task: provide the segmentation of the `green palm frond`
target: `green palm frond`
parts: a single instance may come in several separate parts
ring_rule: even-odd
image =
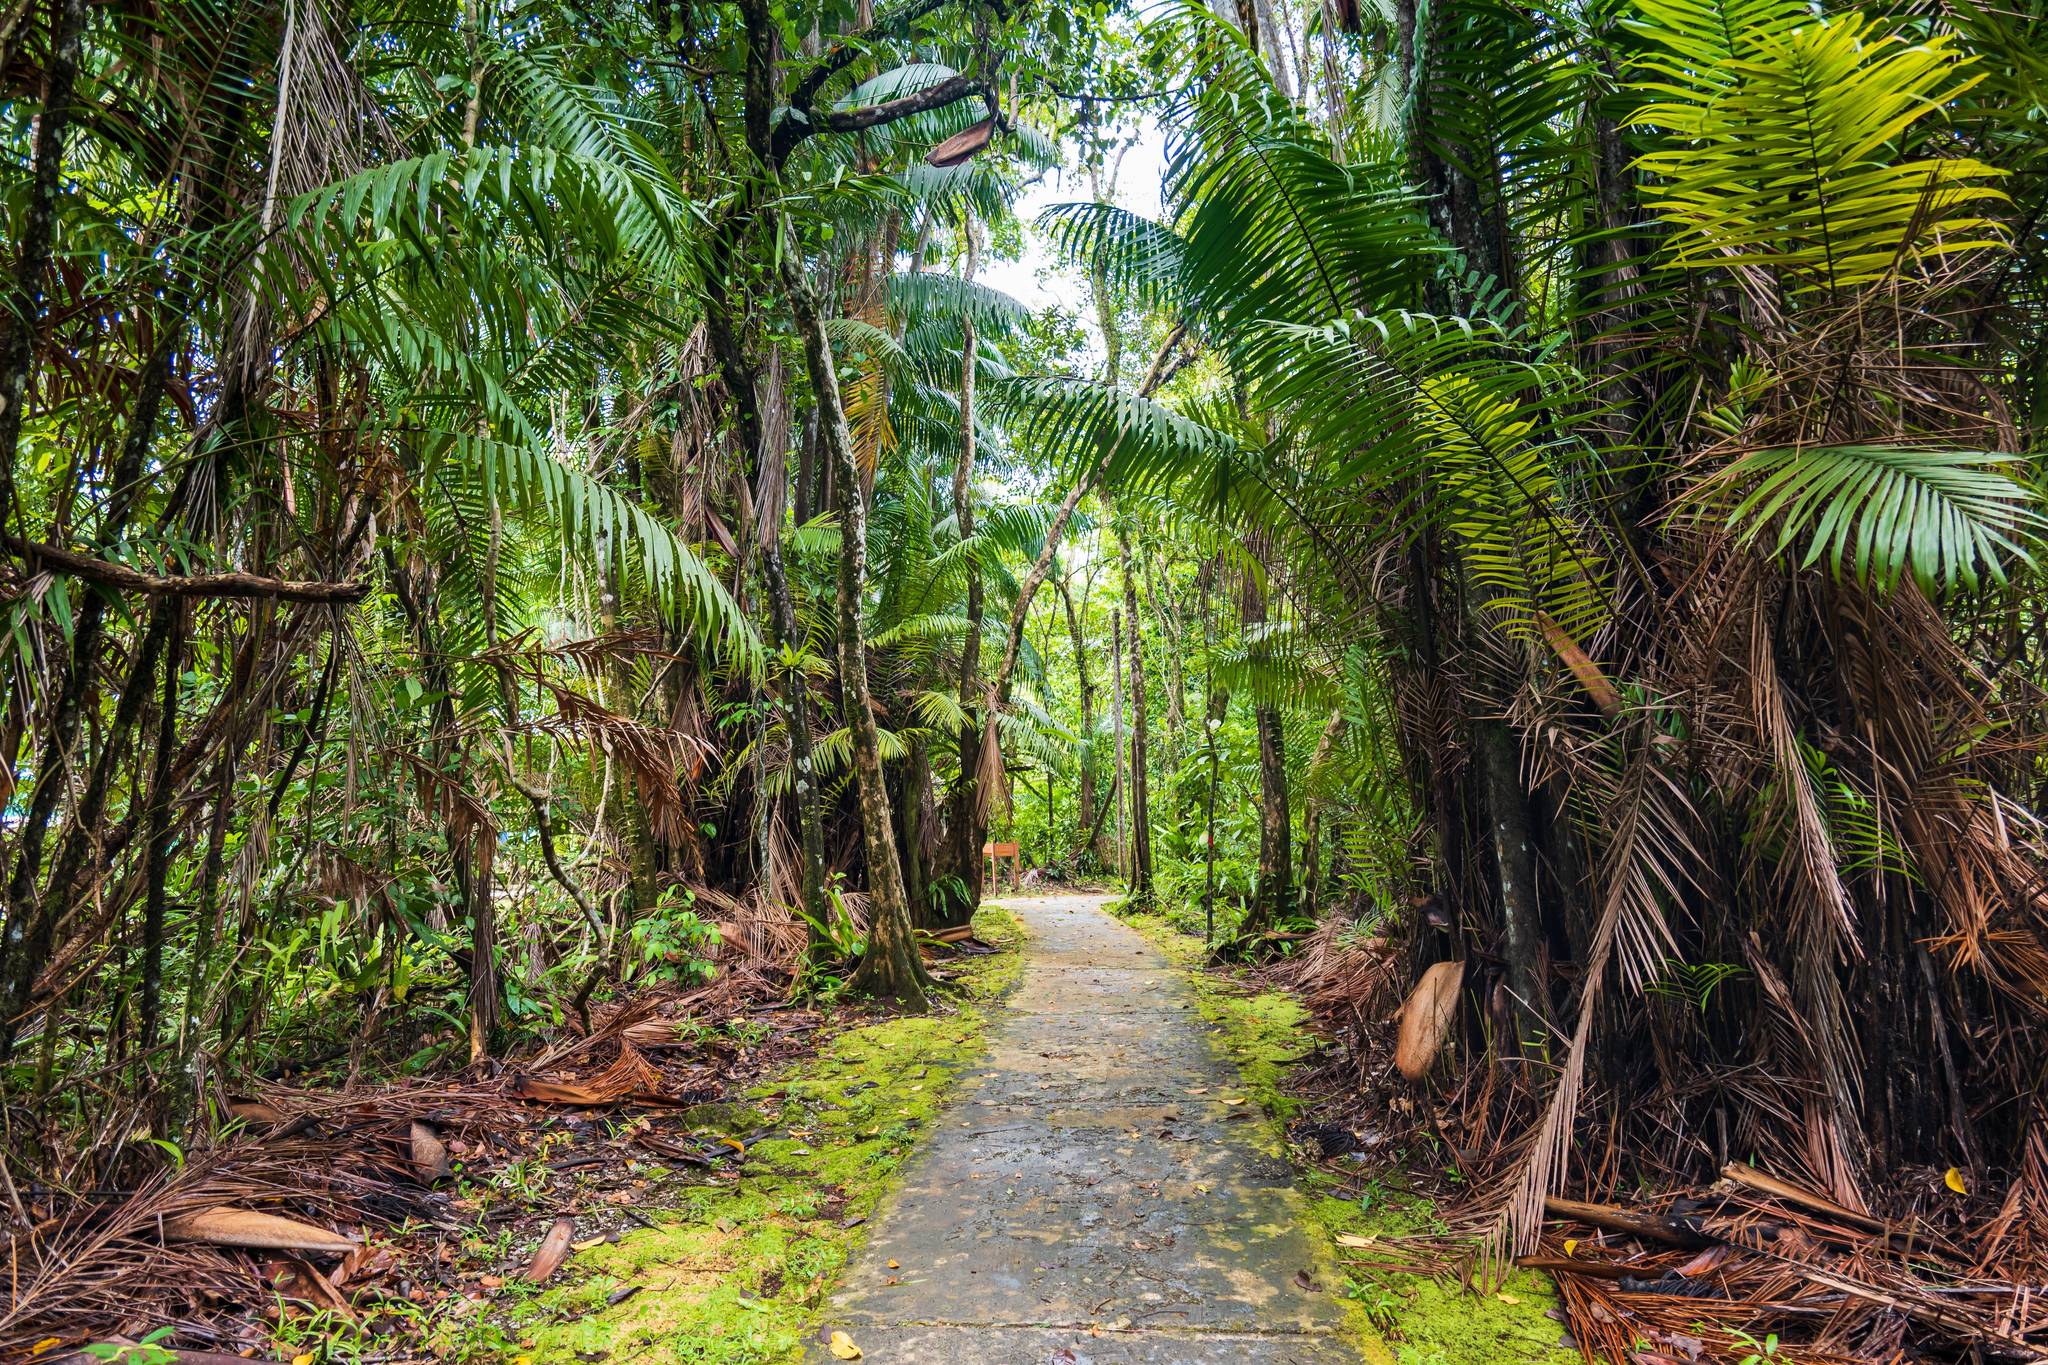
[[[1848,288],[1884,282],[1944,256],[2001,245],[2005,234],[1984,212],[2003,196],[1992,184],[1998,171],[1969,156],[1915,157],[1905,154],[1923,122],[1979,81],[1948,34],[1912,43],[1855,12],[1737,37],[1731,56],[1688,31],[1659,28],[1654,9],[1643,27],[1677,58],[1656,60],[1638,91],[1663,98],[1636,111],[1636,121],[1669,135],[1674,145],[1647,153],[1636,164],[1654,177],[1650,202],[1675,229],[1669,245],[1672,262],[1685,269],[1771,268],[1793,291]]]
[[[1087,202],[1053,204],[1040,215],[1037,223],[1061,258],[1100,278],[1114,291],[1146,306],[1172,306],[1187,291],[1185,243],[1168,227],[1115,205]]]
[[[819,778],[825,778],[851,771],[853,754],[851,732],[843,725],[815,739],[813,750],[813,767]],[[884,761],[894,761],[906,757],[909,751],[900,735],[890,729],[878,729],[880,754]]]
[[[1283,621],[1247,626],[1240,641],[1220,644],[1208,652],[1204,662],[1213,670],[1216,685],[1259,704],[1291,711],[1325,712],[1339,700],[1339,692],[1326,661],[1317,654],[1315,634],[1297,622]]]
[[[1086,478],[1097,465],[1104,465],[1106,481],[1113,487],[1157,487],[1219,463],[1229,463],[1241,453],[1235,439],[1118,387],[1085,380],[1048,376],[1014,378],[990,389],[984,400],[1010,428],[1013,440],[1064,467],[1068,479]]]
[[[564,540],[579,543],[592,553],[610,553],[619,567],[627,565],[626,543],[639,546],[638,564],[650,586],[705,645],[714,648],[753,674],[765,667],[764,648],[742,608],[698,554],[643,508],[584,471],[552,458],[536,443],[502,441],[466,433],[429,433],[427,468],[444,458],[461,465],[481,486],[486,500],[545,513]]]
[[[940,644],[964,638],[972,628],[967,616],[950,613],[934,613],[907,617],[896,621],[888,627],[870,636],[868,642],[871,649],[881,650],[910,648],[928,651]]]
[[[1441,495],[1435,518],[1454,535],[1467,573],[1510,632],[1527,639],[1537,633],[1538,612],[1546,614],[1576,640],[1590,639],[1608,617],[1608,584],[1604,563],[1566,506],[1554,460],[1559,448],[1547,448],[1529,439],[1535,425],[1513,401],[1456,372],[1426,379],[1418,386],[1415,421],[1427,450],[1428,480]]]
[[[1831,574],[1887,588],[1908,575],[1930,593],[1978,583],[1981,575],[2005,582],[2007,560],[2030,565],[2045,524],[2031,490],[2015,479],[2013,456],[1994,452],[1871,445],[1749,451],[1697,487],[1686,499],[1696,507],[1725,508],[1726,522],[1745,544],[1768,544],[1773,553],[1794,555],[1801,568],[1825,562]]]
[[[1071,770],[1077,755],[1073,737],[1056,724],[1041,707],[1020,696],[1013,697],[1011,710],[997,712],[995,722],[998,743],[1005,753],[1027,757],[1048,770],[1062,774]]]
[[[970,316],[978,329],[999,334],[1020,333],[1030,325],[1031,311],[1014,297],[986,284],[942,272],[906,272],[892,277],[889,284],[891,309],[901,316],[922,318]]]
[[[926,689],[911,694],[907,700],[913,716],[925,727],[943,734],[958,735],[974,722],[965,709],[960,706],[957,695],[949,691]]]
[[[1195,78],[1194,93],[1170,116],[1166,196],[1179,210],[1172,224],[1182,240],[1192,315],[1228,344],[1241,326],[1259,318],[1305,322],[1408,303],[1443,249],[1408,189],[1398,160],[1350,165],[1337,161],[1324,136],[1273,88],[1262,64],[1239,32],[1190,2],[1179,7],[1174,28],[1180,63]]]
[[[1636,0],[1632,14],[1622,22],[1651,45],[1636,57],[1637,69],[1657,74],[1666,83],[1660,86],[1640,85],[1685,97],[1705,83],[1731,84],[1739,77],[1736,63],[1753,55],[1764,41],[1784,37],[1815,18],[1812,8],[1800,0]]]

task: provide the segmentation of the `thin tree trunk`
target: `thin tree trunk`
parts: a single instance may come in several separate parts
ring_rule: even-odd
[[[853,988],[920,1012],[928,1008],[927,977],[917,951],[907,906],[865,660],[863,590],[866,571],[867,511],[832,351],[817,298],[802,273],[801,256],[786,242],[781,267],[796,327],[804,346],[823,444],[834,472],[840,513],[841,545],[837,569],[838,655],[844,712],[852,741],[857,801],[866,847],[869,878],[867,951],[850,983]]]
[[[1534,837],[1529,825],[1526,792],[1520,775],[1518,743],[1504,719],[1483,716],[1473,723],[1474,758],[1492,828],[1498,895],[1502,914],[1508,985],[1515,1000],[1515,1013],[1524,1040],[1537,1037],[1548,1003],[1542,984],[1539,957],[1542,930],[1537,895]]]
[[[966,612],[969,624],[963,643],[958,680],[959,703],[967,718],[957,734],[958,775],[948,793],[947,850],[942,870],[965,888],[959,904],[934,905],[941,928],[967,923],[981,898],[983,871],[982,846],[986,839],[992,794],[980,769],[986,744],[983,730],[995,724],[995,710],[981,703],[980,652],[984,606],[982,577],[971,556],[966,569]],[[951,495],[959,535],[964,540],[975,534],[971,491],[975,460],[975,372],[979,342],[972,317],[964,312],[960,389],[960,450],[952,476]],[[972,281],[976,268],[975,238],[971,221],[968,225],[965,279]]]
[[[1119,548],[1122,561],[1124,616],[1129,633],[1129,662],[1131,705],[1131,750],[1129,760],[1131,851],[1131,896],[1141,905],[1150,905],[1153,891],[1153,870],[1148,789],[1148,709],[1143,662],[1142,619],[1137,609],[1136,578],[1127,534],[1119,530]]]
[[[472,1061],[489,1054],[498,1042],[502,1002],[496,959],[495,909],[489,831],[474,829],[460,815],[457,801],[443,796],[443,833],[461,911],[471,919],[471,941],[467,965]],[[394,594],[412,633],[429,683],[438,697],[433,710],[432,757],[438,781],[453,783],[471,768],[466,747],[462,742],[454,709],[455,684],[438,641],[437,609],[431,572],[417,574],[391,550],[386,553]]]
[[[1119,873],[1129,884],[1131,871],[1127,855],[1127,789],[1125,779],[1125,725],[1122,608],[1114,607],[1111,614],[1113,736],[1114,752],[1111,798],[1115,805],[1116,817],[1115,861]]]
[[[1258,865],[1259,890],[1245,928],[1246,934],[1264,933],[1293,911],[1291,830],[1284,727],[1278,708],[1266,702],[1254,707],[1259,753],[1260,791],[1260,849]]]
[[[1221,561],[1214,561],[1202,571],[1202,584],[1205,657],[1208,661],[1205,676],[1205,712],[1204,733],[1208,759],[1208,782],[1205,805],[1204,861],[1205,865],[1204,900],[1205,944],[1213,947],[1215,939],[1215,814],[1220,774],[1219,731],[1227,714],[1228,693],[1216,687],[1213,668],[1211,625],[1213,618],[1208,608],[1209,589]]]
[[[920,732],[909,744],[909,754],[903,766],[897,809],[899,824],[899,848],[902,861],[905,897],[912,924],[919,927],[936,927],[935,916],[938,909],[932,898],[932,888],[924,855],[925,837],[925,798],[931,786],[930,757],[926,740]]]
[[[1077,826],[1083,832],[1083,842],[1073,851],[1078,859],[1084,852],[1092,852],[1092,836],[1087,833],[1095,828],[1097,807],[1094,699],[1094,685],[1088,673],[1088,644],[1067,578],[1063,574],[1056,581],[1064,606],[1079,683],[1080,728],[1082,737],[1077,789]]]
[[[224,866],[225,842],[231,820],[239,744],[230,744],[216,764],[206,850],[202,862],[196,918],[196,937],[188,970],[179,1031],[179,1061],[168,1111],[171,1131],[182,1132],[193,1119],[203,1087],[204,1055],[201,1041],[206,1021],[202,1011],[206,1003],[212,953],[218,937],[220,910],[218,893]]]
[[[1303,825],[1300,908],[1304,914],[1314,917],[1320,912],[1323,891],[1322,862],[1322,843],[1326,802],[1319,795],[1315,775],[1326,766],[1345,725],[1345,718],[1341,707],[1331,712],[1309,765],[1303,804]]]
[[[60,0],[47,63],[43,107],[38,118],[28,205],[21,224],[22,234],[13,283],[5,314],[0,316],[0,527],[13,523],[15,511],[15,469],[34,359],[35,340],[44,314],[43,280],[51,262],[65,138],[71,120],[74,88],[82,54],[82,35],[87,9],[85,0]]]
[[[170,816],[173,803],[172,766],[175,755],[183,653],[187,624],[182,604],[173,623],[171,637],[164,651],[155,756],[147,818],[145,860],[144,958],[140,1013],[141,1049],[146,1052],[155,1045],[160,1025],[166,884],[169,866]]]
[[[7,888],[7,922],[4,941],[0,941],[0,1061],[8,1056],[34,983],[49,959],[55,928],[55,909],[39,899],[35,890],[51,821],[70,778],[70,767],[104,634],[105,596],[92,592],[80,603],[69,649],[58,669],[57,698],[37,760],[37,777],[16,843],[16,857]],[[100,534],[101,544],[111,543],[124,528],[134,504],[133,492],[153,440],[169,375],[169,350],[162,348],[145,371],[112,481],[116,495]]]

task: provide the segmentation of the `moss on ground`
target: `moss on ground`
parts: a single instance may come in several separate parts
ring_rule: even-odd
[[[864,1235],[862,1226],[893,1187],[895,1175],[956,1077],[981,1051],[986,1004],[1010,989],[1021,966],[1021,925],[1007,912],[991,907],[976,915],[976,933],[1005,952],[954,963],[957,1005],[942,1015],[893,1018],[848,1030],[831,1039],[816,1056],[746,1097],[765,1106],[779,1104],[778,1135],[752,1145],[740,1170],[719,1183],[684,1186],[650,1228],[578,1254],[564,1272],[564,1281],[512,1309],[520,1359],[533,1364],[599,1359],[715,1365],[769,1365],[798,1359],[807,1329]],[[614,1304],[612,1297],[636,1285],[638,1291]]]
[[[1518,1270],[1494,1291],[1481,1295],[1454,1279],[1347,1264],[1368,1249],[1346,1249],[1338,1237],[1382,1239],[1445,1231],[1429,1199],[1402,1188],[1396,1172],[1370,1182],[1354,1196],[1330,1173],[1296,1163],[1310,1224],[1322,1237],[1325,1282],[1338,1285],[1347,1300],[1359,1347],[1374,1365],[1575,1365],[1582,1357],[1564,1344],[1562,1327],[1546,1314],[1559,1303],[1548,1278]],[[1285,1129],[1306,1103],[1287,1088],[1292,1067],[1316,1049],[1306,1008],[1287,991],[1250,989],[1207,967],[1198,922],[1179,917],[1119,910],[1119,917],[1146,935],[1176,965],[1189,972],[1198,1010],[1211,1026],[1211,1043],[1241,1071],[1245,1098],[1259,1105],[1266,1118],[1258,1139],[1274,1155],[1292,1155]]]

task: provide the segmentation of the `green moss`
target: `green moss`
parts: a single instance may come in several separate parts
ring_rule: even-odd
[[[1492,1291],[1470,1290],[1452,1275],[1440,1277],[1347,1265],[1341,1274],[1344,1292],[1391,1345],[1397,1365],[1490,1365],[1514,1361],[1527,1365],[1574,1365],[1582,1359],[1576,1350],[1562,1345],[1563,1327],[1545,1314],[1559,1303],[1553,1285],[1537,1273],[1517,1270]],[[1430,1201],[1385,1182],[1371,1184],[1361,1197],[1340,1197],[1328,1176],[1313,1181],[1322,1191],[1310,1201],[1310,1216],[1338,1258],[1348,1254],[1336,1242],[1338,1236],[1384,1238],[1443,1231]],[[1371,1253],[1365,1249],[1348,1253],[1354,1257]]]
[[[849,1030],[831,1038],[818,1055],[745,1097],[774,1118],[779,1135],[754,1144],[737,1174],[677,1190],[654,1226],[574,1257],[562,1283],[511,1308],[520,1356],[536,1365],[607,1351],[611,1360],[727,1365],[766,1365],[798,1359],[805,1334],[835,1280],[861,1242],[863,1224],[894,1186],[894,1175],[937,1110],[953,1079],[981,1052],[986,1003],[1013,985],[1020,967],[1021,926],[1009,913],[989,907],[975,917],[977,935],[1009,952],[959,960],[950,973],[958,1005],[946,1014],[895,1018]],[[633,1296],[608,1307],[608,1297],[630,1286],[640,1286]]]
[[[1477,1294],[1457,1280],[1354,1266],[1361,1252],[1338,1244],[1338,1236],[1384,1238],[1445,1231],[1430,1201],[1385,1178],[1372,1183],[1358,1196],[1342,1197],[1336,1179],[1321,1170],[1298,1167],[1310,1225],[1322,1234],[1324,1282],[1342,1287],[1361,1350],[1376,1365],[1571,1365],[1582,1357],[1561,1345],[1562,1328],[1545,1314],[1558,1303],[1553,1285],[1541,1275],[1519,1270],[1493,1292]],[[1189,970],[1198,1010],[1211,1026],[1211,1044],[1240,1069],[1247,1101],[1258,1104],[1267,1119],[1259,1138],[1273,1154],[1291,1154],[1284,1129],[1304,1104],[1286,1088],[1290,1068],[1315,1048],[1305,1007],[1286,991],[1251,991],[1223,974],[1204,970],[1204,944],[1171,916],[1124,912],[1119,917],[1143,933],[1177,965]]]

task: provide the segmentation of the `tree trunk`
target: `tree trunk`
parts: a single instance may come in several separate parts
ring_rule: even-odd
[[[1115,861],[1119,874],[1129,883],[1132,871],[1128,860],[1127,817],[1127,789],[1125,779],[1125,725],[1122,608],[1114,607],[1111,614],[1113,737],[1113,767],[1110,796],[1115,806],[1116,823],[1115,840]]]
[[[825,863],[821,799],[817,789],[807,681],[799,664],[784,671],[785,727],[791,750],[793,800],[796,804],[802,853],[801,898],[807,925],[810,958],[815,964],[829,947],[830,908],[825,888]],[[770,596],[774,641],[779,649],[793,649],[801,640],[781,552],[781,530],[778,510],[776,524],[765,532],[762,561]]]
[[[1067,578],[1063,575],[1056,580],[1063,601],[1079,684],[1080,730],[1082,736],[1077,787],[1077,820],[1083,841],[1073,850],[1076,858],[1096,853],[1090,833],[1097,825],[1096,758],[1094,736],[1094,686],[1088,671],[1088,644]]]
[[[37,121],[31,184],[12,289],[5,313],[0,315],[0,527],[13,524],[15,468],[34,361],[35,340],[44,314],[43,278],[49,267],[53,248],[57,201],[61,185],[64,140],[71,118],[73,93],[82,53],[82,35],[87,8],[85,0],[59,0],[47,63],[43,106]]]
[[[1473,725],[1474,758],[1492,829],[1498,894],[1503,923],[1508,987],[1515,1000],[1515,1011],[1523,1039],[1536,1038],[1548,1006],[1540,969],[1541,918],[1537,898],[1535,847],[1519,765],[1519,747],[1506,722],[1496,717],[1480,717]]]
[[[1268,700],[1253,705],[1259,752],[1260,794],[1260,840],[1257,893],[1242,927],[1246,936],[1263,934],[1292,913],[1292,874],[1293,852],[1284,727],[1278,708]],[[1241,619],[1248,632],[1267,623],[1269,617],[1266,588],[1255,575],[1246,574],[1241,602]],[[1269,535],[1261,530],[1245,536],[1246,553],[1261,566],[1270,570],[1272,553]]]
[[[496,941],[491,854],[492,831],[475,828],[451,794],[440,794],[442,825],[459,907],[471,919],[471,941],[467,962],[472,1062],[490,1053],[498,1043],[502,1002],[495,952]],[[436,694],[430,750],[436,780],[453,785],[472,768],[453,705],[457,690],[438,639],[438,609],[431,570],[418,573],[394,551],[387,549],[387,562],[395,596],[414,637],[431,688]]]
[[[982,846],[987,836],[990,796],[981,766],[985,745],[984,728],[994,724],[994,712],[981,704],[980,653],[984,608],[981,572],[970,556],[966,571],[966,610],[969,626],[963,643],[958,680],[959,703],[967,718],[957,734],[958,776],[949,790],[945,831],[947,847],[940,871],[962,889],[934,902],[935,922],[940,927],[955,927],[969,922],[983,894]],[[959,536],[964,540],[975,534],[971,487],[976,456],[974,384],[978,342],[972,316],[962,313],[963,340],[960,391],[960,449],[950,486]],[[973,228],[969,223],[965,278],[973,280],[976,262]]]
[[[1316,777],[1327,765],[1345,725],[1345,717],[1341,708],[1332,709],[1309,765],[1303,804],[1303,830],[1299,904],[1302,913],[1312,918],[1319,914],[1324,890],[1322,870],[1322,849],[1326,801],[1320,795]]]
[[[1277,706],[1260,703],[1254,711],[1259,751],[1260,790],[1260,850],[1258,866],[1259,891],[1245,929],[1249,932],[1267,931],[1293,911],[1291,826],[1284,725]]]
[[[926,797],[931,785],[931,770],[927,742],[921,733],[909,743],[909,755],[903,766],[897,804],[899,849],[902,862],[905,896],[912,924],[923,928],[938,927],[933,916],[941,909],[934,901],[925,856],[925,825]]]
[[[804,345],[823,446],[834,472],[840,515],[841,545],[837,568],[838,654],[843,707],[852,742],[858,806],[866,848],[869,879],[867,951],[851,981],[852,988],[920,1012],[928,1008],[927,977],[919,957],[908,912],[866,666],[863,619],[867,512],[831,348],[817,299],[802,272],[801,256],[786,241],[781,267],[796,327]]]
[[[175,754],[184,640],[188,624],[181,604],[163,658],[161,691],[145,841],[144,960],[140,1015],[142,1051],[148,1052],[156,1043],[160,1025],[164,929],[170,845],[170,816],[175,794],[172,789],[172,765]]]
[[[1129,633],[1129,661],[1131,704],[1131,748],[1129,764],[1131,838],[1130,887],[1132,898],[1140,905],[1150,905],[1153,891],[1153,868],[1148,791],[1148,712],[1142,648],[1142,619],[1137,610],[1137,596],[1128,535],[1120,529],[1118,536],[1123,576],[1123,614]]]

